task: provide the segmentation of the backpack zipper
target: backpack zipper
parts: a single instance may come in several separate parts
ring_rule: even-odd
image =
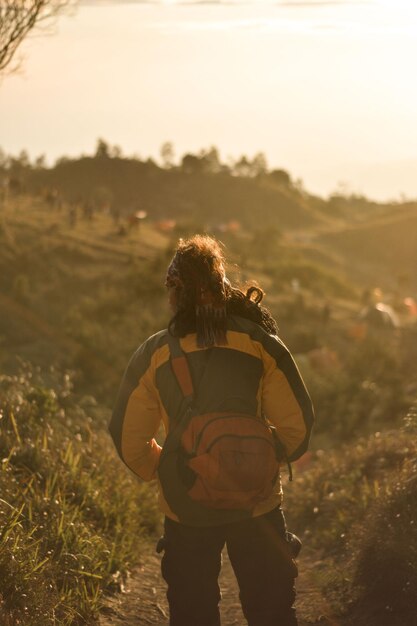
[[[268,426],[254,416],[241,414],[243,415],[232,414],[234,415],[226,415],[215,417],[208,421],[202,428],[196,440],[192,449],[191,454],[195,455],[198,447],[200,443],[205,430],[209,426],[214,422],[220,420],[225,419],[229,419],[238,417],[244,419],[249,419],[254,420],[264,427],[270,432],[271,432]]]
[[[216,443],[221,439],[226,437],[230,438],[243,439],[258,439],[264,441],[274,449],[274,447],[272,443],[265,438],[260,436],[245,435],[223,434],[214,439],[208,447],[206,448],[206,452],[209,452]]]

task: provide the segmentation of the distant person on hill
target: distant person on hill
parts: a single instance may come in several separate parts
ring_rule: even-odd
[[[132,356],[121,384],[110,424],[110,431],[121,458],[132,471],[144,480],[158,479],[161,507],[165,517],[164,537],[158,542],[157,551],[163,551],[162,574],[167,584],[171,626],[220,626],[218,577],[221,567],[221,553],[225,544],[240,588],[240,601],[249,626],[296,626],[294,581],[297,575],[294,546],[296,537],[287,532],[281,504],[282,494],[279,463],[295,461],[307,450],[313,419],[311,401],[289,351],[277,336],[277,326],[269,311],[260,304],[264,292],[258,287],[252,287],[245,293],[231,285],[225,274],[225,264],[220,244],[211,237],[198,235],[186,241],[180,240],[166,277],[166,285],[173,316],[167,328],[147,339]],[[162,449],[155,439],[162,422],[168,434]]]
[[[70,227],[73,228],[76,226],[77,222],[77,207],[73,202],[70,206],[68,213],[68,222]]]

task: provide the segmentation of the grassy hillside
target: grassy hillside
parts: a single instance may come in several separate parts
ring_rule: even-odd
[[[163,285],[165,272],[178,232],[186,232],[186,227],[179,222],[177,231],[161,234],[150,220],[120,238],[110,216],[98,213],[92,222],[81,219],[73,226],[41,201],[25,197],[13,201],[2,213],[0,236],[0,299],[4,314],[0,321],[0,336],[3,347],[0,362],[5,371],[14,371],[16,355],[47,368],[50,364],[75,370],[78,388],[95,394],[100,401],[112,402],[122,373],[130,355],[145,338],[165,326],[169,316]],[[356,317],[362,306],[360,286],[350,281],[346,269],[324,248],[286,234],[274,237],[266,231],[241,230],[236,233],[223,233],[230,261],[229,273],[233,280],[257,280],[267,291],[267,304],[278,321],[281,335],[298,359],[321,415],[320,431],[346,436],[353,433],[359,422],[365,427],[378,418],[388,420],[402,412],[410,399],[411,371],[409,365],[415,340],[413,326],[404,318],[405,328],[398,334],[370,329],[366,339],[352,341],[351,333],[357,323]],[[335,365],[330,371],[315,363],[314,351],[334,355]],[[336,405],[343,413],[343,418],[335,421],[331,414]],[[370,411],[372,403],[379,408]],[[242,268],[237,273],[235,262]]]
[[[34,166],[11,159],[9,170],[0,171],[0,179],[8,175],[14,184],[13,193],[27,192],[42,199],[55,197],[64,209],[56,221],[65,220],[69,206],[78,207],[79,214],[86,205],[97,211],[103,208],[122,217],[133,214],[139,210],[146,211],[149,220],[175,220],[182,232],[209,230],[213,232],[232,221],[243,230],[250,231],[255,238],[265,239],[265,233],[280,237],[294,233],[298,243],[311,244],[306,246],[306,255],[313,249],[330,252],[343,267],[353,281],[369,286],[381,285],[391,289],[397,285],[399,279],[412,292],[417,286],[416,242],[415,237],[417,204],[410,202],[399,204],[378,204],[360,196],[335,194],[326,200],[309,194],[285,172],[265,172],[254,175],[244,175],[219,163],[212,171],[205,166],[204,157],[192,156],[193,168],[182,166],[163,169],[150,160],[94,155],[73,159],[63,158],[53,167]]]
[[[113,395],[125,365],[127,355],[135,349],[142,339],[165,323],[162,286],[166,261],[165,248],[160,248],[157,234],[148,237],[146,230],[121,243],[111,233],[111,221],[103,218],[103,224],[97,219],[92,230],[84,224],[72,230],[66,223],[58,225],[55,217],[24,202],[3,216],[0,255],[0,296],[4,315],[1,319],[0,328],[4,349],[1,358],[6,369],[16,354],[45,366],[51,363],[73,368],[86,375],[91,384],[96,384],[96,391],[107,388]]]
[[[417,396],[415,373],[417,324],[401,305],[403,297],[415,294],[415,206],[387,207],[356,203],[351,213],[345,204],[333,215],[330,202],[311,197],[293,187],[283,188],[267,178],[241,179],[232,176],[163,171],[151,164],[132,163],[128,181],[123,178],[127,170],[113,158],[115,169],[99,170],[95,159],[84,159],[35,174],[29,185],[58,185],[68,197],[60,209],[41,194],[13,193],[0,208],[0,389],[1,451],[0,622],[6,626],[22,623],[30,625],[94,623],[104,590],[121,588],[124,574],[141,550],[137,540],[156,532],[159,520],[152,491],[136,484],[117,460],[104,428],[124,368],[132,352],[146,337],[166,326],[169,315],[163,282],[176,238],[204,227],[225,241],[230,262],[228,272],[233,281],[257,280],[267,291],[266,303],[278,321],[281,336],[294,354],[312,396],[318,415],[310,465],[286,491],[291,523],[324,558],[317,578],[339,610],[352,613],[355,626],[415,626],[409,617],[416,588],[414,565],[417,547],[415,532],[415,410],[404,425],[404,417]],[[105,181],[124,207],[136,182],[149,217],[138,226],[123,229],[103,207],[71,222],[68,203],[79,193],[87,194]],[[384,328],[358,320],[364,289],[379,285],[389,291],[401,323],[400,329]],[[176,220],[167,231],[158,227],[158,219],[169,216]],[[215,225],[238,219],[240,227],[220,230]],[[399,573],[394,579],[388,575],[390,567]]]
[[[87,371],[91,381],[99,382],[100,376],[107,377],[122,371],[128,354],[146,337],[164,326],[168,318],[163,286],[165,272],[177,233],[160,234],[150,222],[120,238],[110,216],[97,214],[92,223],[81,220],[73,227],[63,215],[51,210],[42,202],[24,198],[12,201],[1,217],[0,232],[0,290],[4,312],[0,327],[5,349],[1,359],[8,363],[14,353],[46,365],[57,360],[63,365],[76,367],[80,371]],[[232,260],[241,261],[246,254],[249,260],[244,264],[246,276],[264,278],[271,284],[280,282],[280,291],[288,290],[291,279],[298,275],[307,283],[329,282],[327,271],[301,261],[292,253],[282,248],[281,259],[273,257],[276,247],[269,250],[271,262],[266,268],[262,253],[262,242],[258,236],[241,234],[237,237],[229,237]],[[343,280],[331,277],[336,286]]]
[[[392,289],[405,289],[414,294],[417,290],[417,204],[415,203],[400,208],[381,217],[377,221],[371,220],[354,227],[345,228],[337,232],[330,232],[321,236],[319,242],[327,249],[335,250],[342,259],[349,260],[351,265],[352,275],[356,275],[362,282],[387,285]]]
[[[58,188],[66,201],[90,200],[94,201],[100,194],[108,199],[114,207],[125,213],[140,208],[146,210],[152,218],[172,218],[185,220],[201,225],[209,224],[213,226],[225,220],[238,220],[247,226],[256,227],[260,219],[263,225],[273,225],[286,228],[308,227],[324,219],[308,205],[297,190],[288,186],[276,184],[267,177],[263,178],[236,177],[226,173],[191,173],[178,168],[167,170],[160,168],[151,162],[144,162],[132,159],[85,157],[80,159],[61,162],[52,169],[26,171],[24,178],[26,188],[32,192],[39,192],[46,188]]]

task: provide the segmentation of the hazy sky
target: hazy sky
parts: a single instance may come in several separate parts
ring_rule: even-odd
[[[63,154],[92,153],[98,136],[122,147],[124,153],[158,157],[160,144],[168,139],[174,143],[177,156],[216,144],[223,159],[264,151],[271,167],[284,167],[295,177],[301,177],[309,191],[326,194],[335,189],[339,181],[347,182],[351,190],[380,198],[398,197],[401,192],[417,198],[417,82],[414,75],[417,56],[417,0],[321,1],[188,1],[108,2],[92,0],[82,2],[74,16],[61,18],[53,34],[31,38],[23,47],[24,60],[20,74],[5,77],[0,84],[0,145],[7,152],[16,153],[26,147],[32,157],[45,153],[50,161]]]

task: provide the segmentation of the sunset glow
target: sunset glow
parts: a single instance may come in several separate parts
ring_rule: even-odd
[[[23,46],[24,62],[20,73],[5,78],[0,85],[0,120],[1,146],[5,151],[16,153],[26,147],[32,156],[45,152],[50,161],[63,154],[91,152],[99,135],[120,146],[125,152],[158,158],[160,145],[168,139],[175,144],[177,159],[185,152],[216,145],[225,158],[264,151],[271,166],[283,167],[302,179],[310,190],[327,194],[342,181],[354,190],[382,198],[417,194],[417,128],[415,121],[417,98],[413,59],[417,58],[417,4],[409,0],[375,0],[367,2],[229,2],[207,3],[166,0],[153,3],[131,2],[100,2],[91,0],[80,5],[75,15],[61,18],[53,35],[34,37]]]

